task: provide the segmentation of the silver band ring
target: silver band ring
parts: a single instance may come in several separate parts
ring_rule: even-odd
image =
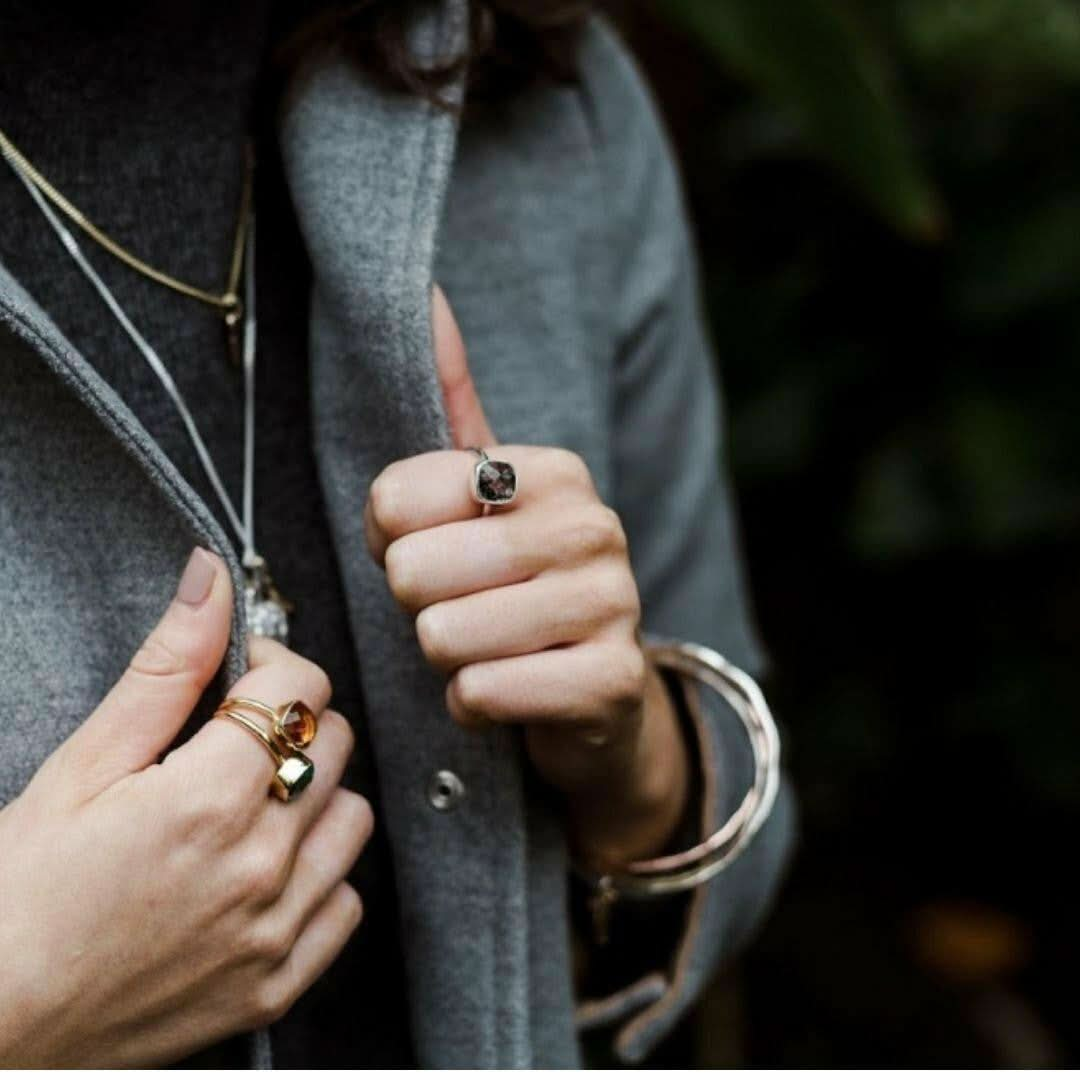
[[[517,494],[517,482],[516,471],[510,463],[491,459],[484,449],[472,446],[470,450],[479,457],[474,466],[471,478],[471,492],[473,499],[484,507],[484,513],[489,513],[489,508],[506,506],[513,502]]]

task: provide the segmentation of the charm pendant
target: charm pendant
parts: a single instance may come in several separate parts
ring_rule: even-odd
[[[244,591],[247,621],[249,632],[256,635],[270,638],[283,644],[288,645],[289,627],[288,615],[293,609],[293,605],[283,597],[274,584],[265,562],[260,556],[245,567],[246,582]]]

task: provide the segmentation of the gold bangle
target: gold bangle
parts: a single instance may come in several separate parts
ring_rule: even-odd
[[[275,741],[258,723],[242,713],[225,708],[224,703],[214,714],[214,719],[228,719],[240,725],[256,737],[272,758],[276,771],[270,786],[271,793],[283,802],[289,802],[300,794],[311,782],[314,776],[314,763],[298,750],[285,754]]]

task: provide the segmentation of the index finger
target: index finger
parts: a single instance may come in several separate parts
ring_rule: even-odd
[[[385,468],[371,484],[363,515],[365,535],[368,548],[376,562],[383,564],[386,548],[395,540],[413,531],[480,516],[484,508],[472,498],[469,482],[475,456],[470,451],[447,450],[430,452],[394,462]]]
[[[484,507],[472,497],[472,475],[478,459],[472,451],[448,450],[430,452],[395,462],[386,467],[372,484],[364,510],[364,528],[369,551],[381,566],[390,543],[410,533],[481,516]],[[564,449],[521,445],[502,445],[485,449],[493,463],[508,462],[516,474],[517,498],[509,509],[536,502],[557,488],[563,501],[591,494],[594,490],[587,466],[578,455]]]

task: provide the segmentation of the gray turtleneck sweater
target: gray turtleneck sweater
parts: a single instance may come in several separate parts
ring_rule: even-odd
[[[0,7],[0,127],[52,183],[93,221],[148,262],[186,281],[219,291],[227,274],[241,184],[243,145],[248,132],[271,128],[272,101],[259,87],[272,30],[268,0],[248,0],[224,5],[198,0],[175,6],[120,0],[90,6],[63,0],[9,0]],[[264,130],[258,144],[258,292],[260,319],[255,531],[281,590],[296,603],[291,646],[327,669],[335,688],[335,705],[357,728],[357,749],[347,783],[377,801],[351,633],[312,454],[307,375],[308,268],[272,143]],[[272,1033],[277,1066],[406,1065],[412,1063],[391,862],[386,841],[378,832],[352,876],[365,901],[365,923],[332,969]],[[220,510],[177,414],[158,381],[57,240],[15,176],[0,164],[0,257],[77,348],[118,392],[209,506]],[[168,366],[191,409],[234,501],[239,503],[241,476],[242,386],[229,362],[219,314],[140,277],[86,239],[84,249],[119,301]],[[204,1057],[212,1063],[243,1063],[227,1045]]]

